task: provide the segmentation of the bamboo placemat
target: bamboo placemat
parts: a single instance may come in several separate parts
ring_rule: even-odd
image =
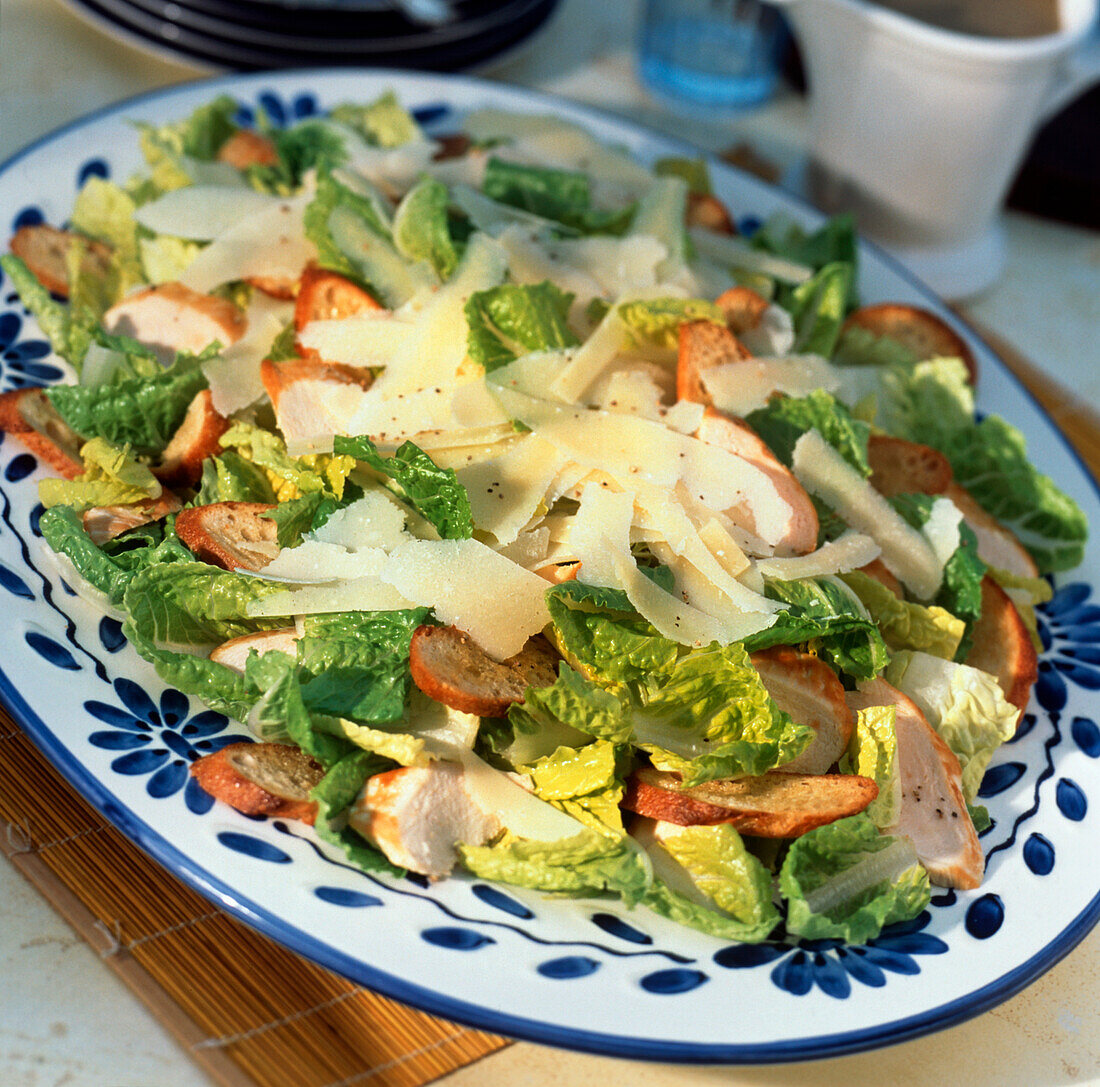
[[[48,764],[0,707],[0,825],[0,849],[142,1000],[215,1083],[233,1087],[419,1087],[509,1044],[507,1040],[433,1018],[374,994],[295,955],[227,915],[162,869],[88,806]],[[1100,472],[1100,416],[1049,379],[991,333],[979,330],[1050,414],[1095,474]]]

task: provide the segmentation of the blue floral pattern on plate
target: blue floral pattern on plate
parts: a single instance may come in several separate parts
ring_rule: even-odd
[[[9,442],[1,443],[3,516],[0,525],[0,591],[27,616],[21,642],[38,679],[77,692],[75,724],[62,733],[44,702],[16,714],[99,806],[180,869],[233,908],[240,908],[283,942],[402,1000],[504,1033],[631,1056],[735,1061],[793,1059],[879,1044],[888,1021],[906,1019],[894,1038],[943,1026],[1018,988],[1023,970],[1005,940],[1025,891],[995,870],[1001,865],[1045,887],[1052,871],[1073,873],[1073,843],[1058,830],[1087,820],[1100,757],[1094,693],[1100,689],[1100,614],[1087,579],[1061,584],[1039,617],[1044,649],[1036,701],[1016,740],[996,758],[982,789],[995,821],[983,839],[991,863],[990,888],[977,893],[946,892],[914,922],[893,926],[863,947],[777,939],[755,946],[726,945],[679,930],[643,911],[626,913],[610,903],[555,904],[523,891],[455,879],[448,887],[363,874],[323,848],[303,829],[229,814],[196,787],[188,771],[193,760],[241,737],[226,718],[163,686],[125,646],[116,619],[84,614],[44,563],[33,529],[36,505],[26,498],[35,459]],[[237,96],[243,121],[263,115],[279,125],[315,115],[336,102],[371,95],[350,81],[287,76],[231,77],[207,88],[174,91],[148,100],[172,117],[226,89]],[[0,210],[12,227],[57,218],[87,176],[127,176],[134,166],[119,150],[129,137],[120,111],[106,120],[120,129],[109,138],[73,143],[97,148],[94,157],[71,151],[70,181],[53,181],[44,194],[7,191],[0,173]],[[63,373],[7,282],[0,282],[0,388],[59,381]],[[494,103],[530,109],[529,97],[467,81],[390,75],[377,88],[395,84],[423,125],[446,127],[456,107]],[[765,1013],[754,1028],[741,1019],[734,1037],[708,1012],[733,992],[740,1006],[814,1008],[814,1027],[804,1038],[778,1040]],[[971,1000],[926,990],[941,962],[986,963],[971,957],[987,946],[1010,956],[1006,966],[986,966]],[[523,978],[524,1008],[508,1015],[468,1002],[471,960],[487,978],[502,970]],[[359,954],[343,941],[349,925],[337,919],[322,937],[309,934],[312,919],[352,917],[365,906],[398,950],[388,959],[384,944]],[[1050,962],[1084,934],[1100,907],[1091,883],[1077,921],[1051,930],[1034,953]],[[625,126],[586,117],[608,139],[662,154],[670,148]],[[875,294],[914,293],[901,276],[868,260]],[[0,663],[0,685],[10,705],[23,705],[11,662]],[[739,219],[750,230],[762,216],[743,212],[762,191],[747,187]],[[867,992],[883,993],[882,1010],[861,1013]],[[300,916],[287,903],[301,886],[308,904]],[[698,1038],[685,1023],[697,1019],[709,1023]],[[678,1034],[668,1026],[684,1006]],[[578,994],[564,1008],[561,993]]]

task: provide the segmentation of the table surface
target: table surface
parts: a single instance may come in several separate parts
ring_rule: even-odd
[[[765,1087],[796,1083],[814,1087],[843,1087],[863,1079],[892,1084],[967,1083],[974,1087],[1051,1087],[1064,1084],[1100,1084],[1100,935],[1099,930],[1029,989],[996,1009],[948,1031],[874,1053],[808,1064],[760,1068],[711,1069],[650,1065],[578,1055],[520,1043],[443,1079],[445,1087],[632,1085],[638,1087],[684,1084]],[[202,1087],[210,1082],[144,1008],[15,870],[0,857],[0,976],[8,982],[0,990],[0,1079],[7,1087],[172,1085]],[[719,122],[679,115],[650,100],[636,81],[631,56],[636,3],[564,0],[549,24],[522,52],[479,72],[482,76],[552,92],[600,107],[717,152],[743,142],[792,173],[799,161],[806,133],[806,106],[796,95],[783,95],[767,107]],[[209,70],[139,50],[108,35],[57,0],[3,0],[0,15],[0,161],[39,136],[97,107],[151,89],[204,76]],[[1092,404],[1100,402],[1100,235],[1015,214],[1007,216],[1008,264],[1000,283],[962,308],[964,313],[1011,344],[1042,371]],[[110,1009],[110,1035],[102,1031],[104,1009]]]

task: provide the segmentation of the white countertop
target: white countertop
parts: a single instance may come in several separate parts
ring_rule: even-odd
[[[845,1087],[859,1081],[887,1084],[966,1083],[973,1087],[1052,1087],[1056,1084],[1100,1084],[1100,933],[1096,933],[1027,991],[993,1011],[943,1033],[878,1052],[805,1065],[739,1069],[674,1068],[589,1057],[519,1044],[445,1078],[446,1086],[627,1084],[638,1087],[684,1084],[766,1087],[797,1083],[815,1087]],[[210,1082],[142,1006],[8,862],[0,860],[0,1051],[0,1081],[7,1087],[157,1087],[199,1087]],[[782,166],[796,162],[806,127],[804,103],[790,95],[764,109],[721,124],[671,114],[648,99],[634,78],[630,51],[635,4],[590,0],[564,0],[548,27],[520,54],[480,74],[582,100],[717,152],[745,139]],[[204,69],[152,55],[107,36],[56,0],[3,0],[0,15],[0,161],[40,135],[97,107],[153,88],[206,75]],[[1001,283],[967,306],[970,314],[1091,403],[1100,402],[1100,235],[1011,214],[1007,220],[1009,264]]]

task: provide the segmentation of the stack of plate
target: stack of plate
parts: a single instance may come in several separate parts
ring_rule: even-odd
[[[372,66],[447,71],[471,68],[521,44],[544,23],[558,0],[69,0],[75,9],[110,31],[153,51],[177,55],[215,67],[242,70],[279,68]],[[436,17],[442,7],[444,19]]]

